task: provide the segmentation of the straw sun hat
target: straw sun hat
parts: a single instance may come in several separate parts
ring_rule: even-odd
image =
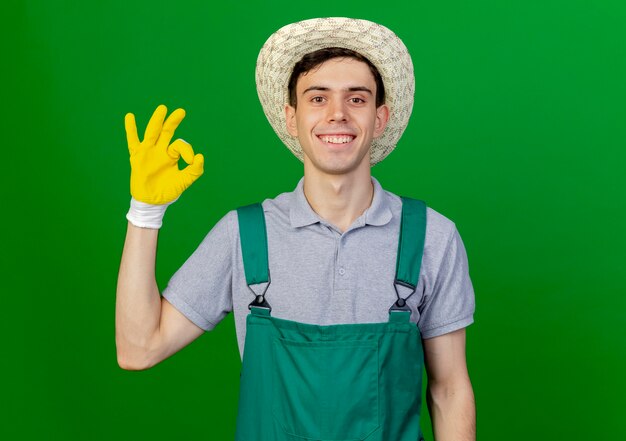
[[[414,91],[414,74],[411,58],[404,44],[394,33],[384,26],[365,20],[346,18],[317,18],[286,25],[271,35],[262,48],[257,59],[256,74],[257,91],[265,114],[274,130],[286,146],[302,161],[303,153],[297,138],[290,135],[287,130],[284,108],[289,101],[288,90],[288,82],[294,66],[305,54],[328,47],[338,47],[352,50],[366,57],[379,70],[385,89],[385,104],[390,108],[390,116],[384,134],[373,140],[371,152],[371,165],[378,163],[394,149],[408,122],[413,107]]]

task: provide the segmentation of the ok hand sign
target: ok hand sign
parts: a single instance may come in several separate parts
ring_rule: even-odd
[[[154,112],[147,126],[143,141],[139,141],[135,119],[132,113],[125,114],[125,126],[130,157],[131,169],[131,176],[130,187],[133,198],[141,202],[158,205],[170,203],[175,200],[199,177],[203,174],[204,158],[202,154],[194,154],[192,146],[180,138],[169,144],[177,127],[185,116],[185,110],[178,108],[165,120],[167,109],[165,105],[160,105]],[[178,161],[181,155],[188,165],[181,171],[178,167]]]

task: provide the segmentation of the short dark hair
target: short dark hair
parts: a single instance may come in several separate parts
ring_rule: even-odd
[[[289,104],[296,109],[297,103],[296,85],[300,76],[307,73],[330,59],[341,58],[351,58],[363,62],[368,65],[374,77],[376,85],[376,108],[385,103],[385,90],[381,75],[376,67],[364,56],[350,49],[335,47],[321,49],[305,54],[300,61],[295,64],[288,83]]]

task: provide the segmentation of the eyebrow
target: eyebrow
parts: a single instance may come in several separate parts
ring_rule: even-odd
[[[368,93],[371,95],[373,95],[372,91],[368,88],[363,86],[354,86],[356,87],[351,87],[344,89],[345,91],[352,92],[359,92],[359,91]],[[331,89],[330,88],[322,86],[311,86],[303,91],[302,93],[303,95],[310,91],[328,91]]]

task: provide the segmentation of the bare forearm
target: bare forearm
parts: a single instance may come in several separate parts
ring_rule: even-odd
[[[157,331],[159,326],[161,307],[161,300],[155,277],[155,266],[158,230],[152,229],[139,228],[129,223],[118,278],[116,302],[116,341],[118,362],[124,369],[140,369],[146,367],[149,354],[150,341]]]
[[[455,386],[435,385],[429,385],[427,396],[427,402],[429,409],[433,426],[433,430],[436,441],[476,441],[476,418],[475,403],[473,390],[470,382],[468,378],[467,381]]]

